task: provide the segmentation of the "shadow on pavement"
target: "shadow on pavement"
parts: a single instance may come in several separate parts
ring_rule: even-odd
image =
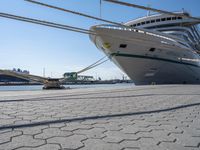
[[[0,126],[0,130],[9,129],[22,128],[27,127],[31,127],[45,125],[61,123],[70,122],[82,121],[91,120],[103,119],[119,117],[131,116],[138,115],[150,114],[157,113],[166,112],[181,109],[195,106],[199,106],[200,104],[200,103],[194,103],[190,104],[187,104],[173,107],[162,109],[153,110],[147,111],[133,112],[117,114],[103,115],[91,116],[81,117],[65,119],[55,120],[45,121],[30,123],[24,124],[12,125]]]
[[[42,98],[36,98],[24,99],[8,100],[0,100],[0,103],[4,103],[19,102],[26,102],[33,101],[31,102],[44,101],[60,101],[75,100],[79,100],[96,99],[106,99],[123,98],[139,97],[154,96],[191,96],[189,95],[194,96],[200,96],[200,94],[143,94],[139,95],[141,94],[135,94],[137,95],[133,95],[117,96],[95,96],[83,97],[83,95],[76,95],[76,96],[74,95],[66,97],[55,97],[51,98],[47,97],[46,99],[46,97]],[[80,96],[82,97],[77,97]]]

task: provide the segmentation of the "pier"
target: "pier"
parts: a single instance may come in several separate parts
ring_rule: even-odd
[[[22,150],[43,150],[47,149],[52,150],[61,149],[74,150],[78,149],[83,150],[130,150],[134,149],[149,150],[171,150],[175,149],[180,150],[200,150],[200,85],[177,85],[143,86],[122,86],[116,87],[102,87],[96,88],[60,90],[34,91],[12,91],[0,92],[0,150],[9,150],[13,149]]]

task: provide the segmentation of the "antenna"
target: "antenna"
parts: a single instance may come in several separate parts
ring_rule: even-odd
[[[43,69],[43,77],[45,77],[45,66]]]
[[[150,16],[150,12],[151,13],[149,9],[147,12],[147,16]],[[150,7],[152,5],[148,4],[147,3],[147,7]]]
[[[185,11],[185,9],[183,7],[182,10],[183,14]]]
[[[102,0],[100,0],[100,17],[102,20]]]

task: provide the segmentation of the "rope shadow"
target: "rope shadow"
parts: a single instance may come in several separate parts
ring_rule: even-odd
[[[65,98],[64,96],[63,99],[59,99],[58,100],[58,96],[57,99],[55,98],[56,99],[52,98],[48,98],[34,99],[36,98],[32,99],[26,99],[10,100],[0,100],[0,103],[4,103],[17,102],[22,102],[37,101],[62,101],[71,100],[75,100],[79,99],[77,100],[92,99],[102,99],[117,98],[124,98],[135,97],[150,96],[154,96],[154,94],[144,94],[140,95],[134,95],[118,96],[109,96],[105,97],[107,96],[87,97],[74,97],[74,96]],[[59,98],[63,98],[61,97],[59,97]]]
[[[75,94],[67,95],[57,96],[59,95],[53,96],[40,97],[36,98],[22,99],[11,100],[7,99],[9,100],[0,100],[0,103],[11,102],[19,102],[34,101],[50,100],[52,100],[53,97],[54,98],[62,98],[64,97],[67,101],[70,97],[70,99],[78,99],[76,98],[71,98],[74,97],[80,96],[93,95],[99,94],[114,93],[123,92],[134,91],[132,92],[139,91],[144,91],[149,89],[147,88],[143,88],[145,89],[139,89],[123,90],[117,90],[110,92],[112,91],[103,91],[103,93],[101,92],[95,92],[87,93]],[[169,86],[167,87],[161,87],[164,88],[175,88],[178,86]],[[158,87],[155,87],[151,88],[151,90],[153,89],[154,90],[158,89],[156,88]],[[135,97],[138,95],[134,95]],[[94,97],[95,99],[98,97]],[[104,98],[108,98],[110,97],[106,97]],[[84,98],[82,99],[86,99],[88,98]],[[190,95],[192,94],[187,94]],[[53,99],[54,100],[56,99]]]
[[[38,99],[37,98],[29,99],[25,99],[9,100],[0,100],[0,103],[4,103],[19,102],[28,102],[33,101],[31,102],[46,101],[60,101],[75,100],[79,100],[96,99],[106,99],[123,98],[139,97],[156,96],[181,96],[185,95],[186,96],[190,95],[195,96],[200,96],[200,94],[143,94],[139,95],[134,95],[118,96],[102,96],[86,97],[82,97],[68,96],[67,98],[65,97],[56,97],[55,99],[51,97],[52,98],[47,97],[49,98],[44,97],[46,98],[42,98]],[[84,96],[82,95],[77,95],[80,96]],[[61,99],[62,98],[64,99]]]
[[[187,104],[173,107],[164,109],[160,109],[147,111],[135,112],[124,113],[118,114],[104,115],[98,116],[100,115],[94,116],[81,117],[65,119],[55,120],[47,121],[37,122],[26,124],[12,125],[0,126],[0,130],[9,129],[23,128],[28,127],[32,127],[45,125],[54,124],[70,122],[82,121],[91,120],[104,119],[113,118],[122,117],[138,115],[151,114],[156,113],[167,112],[169,111],[181,109],[195,106],[199,106],[200,104],[200,103],[194,103],[190,104]]]

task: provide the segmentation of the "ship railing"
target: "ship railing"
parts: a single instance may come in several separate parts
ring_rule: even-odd
[[[150,30],[136,28],[125,26],[109,25],[104,24],[100,25],[95,26],[99,28],[104,28],[118,30],[122,30],[127,31],[136,32],[152,36],[160,38],[171,41],[177,43],[181,43],[179,42],[183,43],[184,41],[179,39],[175,37],[166,36],[166,34],[160,33],[159,31],[159,33],[155,31],[153,32],[155,33],[148,31]]]

